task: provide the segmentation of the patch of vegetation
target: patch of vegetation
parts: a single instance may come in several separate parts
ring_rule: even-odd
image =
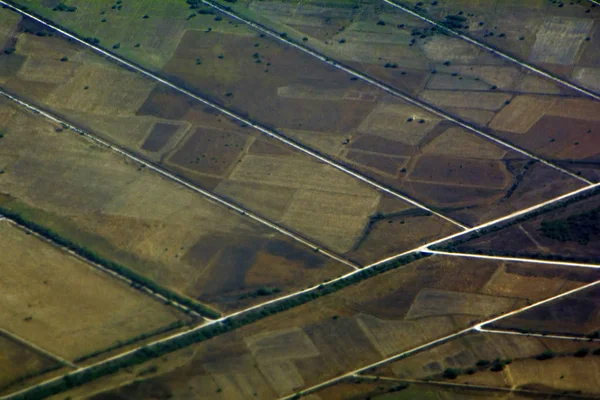
[[[448,368],[442,373],[443,378],[450,379],[455,379],[460,375],[462,374],[462,370],[461,369],[453,368]]]
[[[61,2],[56,6],[53,9],[53,11],[68,12],[73,12],[77,11],[77,7],[71,6],[66,5],[66,4]]]
[[[239,298],[242,299],[261,297],[268,296],[282,292],[280,291],[282,290],[276,287],[261,287],[255,291],[250,293],[245,294]]]
[[[14,212],[3,207],[0,207],[0,215],[12,220],[18,224],[25,227],[38,234],[50,240],[54,243],[70,250],[82,257],[92,262],[117,273],[131,281],[131,286],[139,289],[144,287],[155,293],[160,294],[168,300],[176,302],[185,306],[201,314],[210,318],[219,318],[221,314],[191,299],[178,294],[157,284],[153,281],[122,265],[107,259],[59,234],[52,230],[27,219],[18,213]]]
[[[565,219],[560,219],[541,222],[540,231],[542,235],[554,240],[562,242],[576,242],[583,245],[587,245],[590,240],[600,235],[600,207],[583,213],[570,216]]]

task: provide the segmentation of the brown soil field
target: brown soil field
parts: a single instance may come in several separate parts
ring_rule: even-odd
[[[508,318],[499,321],[490,326],[495,328],[526,331],[524,332],[562,334],[584,336],[596,333],[600,335],[600,290],[595,287],[558,300]]]
[[[28,378],[44,372],[52,368],[60,368],[57,362],[47,358],[27,347],[1,335],[0,336],[0,394],[4,393],[10,388],[22,380],[28,380]]]
[[[546,187],[539,187],[527,202],[514,195],[514,180],[498,160],[492,165],[481,161],[479,138],[461,131],[445,139],[445,147],[467,149],[456,159],[433,167],[436,176],[424,171],[431,169],[427,158],[409,160],[396,177],[372,167],[374,155],[359,160],[342,149],[358,148],[376,153],[382,140],[395,143],[407,152],[392,154],[398,156],[416,155],[447,128],[452,126],[431,115],[388,96],[359,81],[350,81],[348,76],[309,57],[268,38],[190,30],[186,33],[175,54],[163,71],[176,81],[194,88],[267,125],[284,129],[287,134],[381,182],[406,193],[429,206],[453,210],[467,207],[470,215],[460,222],[474,224],[501,215],[506,210],[533,204],[579,184],[573,178],[559,177]],[[250,156],[234,154],[242,147],[242,142],[233,142],[240,147],[229,148],[215,140],[209,154],[191,143],[200,140],[198,129],[214,132],[212,128],[241,131],[241,127],[230,123],[225,117],[204,106],[184,99],[116,66],[110,65],[78,46],[71,45],[82,65],[75,71],[72,79],[52,91],[46,105],[93,132],[165,166],[208,189],[226,188],[222,193],[239,194],[250,189],[244,180],[244,189],[239,187],[237,171],[258,164],[245,162]],[[254,178],[255,188],[248,195],[230,199],[268,218],[275,218],[290,229],[312,238],[323,247],[342,253],[348,252],[356,242],[367,223],[371,210],[369,206],[361,208],[358,219],[347,218],[339,223],[351,233],[343,236],[333,224],[330,229],[314,223],[332,221],[331,214],[319,219],[304,211],[299,215],[294,201],[301,201],[305,193],[297,192],[290,203],[285,203],[290,191],[276,201],[277,209],[261,207],[261,202],[275,190],[266,167],[274,164],[288,166],[277,157],[262,158],[262,179]],[[172,123],[174,116],[180,117],[181,129],[160,152],[147,152],[142,147],[157,124]],[[312,196],[311,201],[323,201],[314,209],[327,209],[333,197],[337,203],[354,200],[328,192],[325,196]],[[101,88],[86,79],[96,77],[110,77],[119,87],[117,99],[111,83]],[[318,186],[329,188],[330,177],[337,181],[347,182],[343,174],[327,170]],[[297,98],[278,96],[282,88],[294,88]],[[360,197],[374,197],[378,193],[362,185]],[[254,68],[265,68],[269,62],[269,72],[256,79]],[[539,164],[540,175],[553,175],[553,170]],[[79,108],[80,98],[89,94],[95,98]],[[488,142],[491,153],[499,153],[505,150]],[[28,91],[12,85],[10,89],[27,97]],[[284,168],[290,182],[298,176],[288,168]],[[55,56],[39,51],[40,62]],[[332,145],[322,138],[336,138],[339,144]],[[115,115],[111,112],[123,102],[128,102]],[[67,88],[77,96],[65,100]],[[507,74],[481,69],[488,75]],[[460,165],[472,166],[459,175]],[[27,35],[26,44],[35,40],[36,36]],[[507,97],[502,93],[486,93],[491,96]],[[247,135],[258,138],[257,133],[244,131]],[[255,190],[259,181],[264,191]],[[42,38],[49,42],[58,38]],[[17,42],[17,56],[21,50]]]
[[[600,261],[600,237],[596,232],[597,228],[594,228],[594,218],[592,213],[600,207],[600,196],[596,195],[589,198],[543,214],[522,222],[482,236],[457,246],[457,250],[470,252],[479,251],[488,254],[496,254],[532,256],[538,256],[542,258],[550,258],[554,256],[559,256],[594,262]],[[559,225],[555,230],[551,230],[545,235],[541,225],[555,222],[555,226],[557,220]],[[574,222],[572,227],[561,225],[569,222],[568,218],[577,216],[582,214],[587,215]]]
[[[137,291],[129,286],[50,245],[4,222],[0,224],[3,239],[1,244],[3,257],[0,261],[6,286],[2,300],[2,328],[21,338],[68,360],[72,360],[147,332],[155,331],[179,320],[188,321],[185,315]]]
[[[600,358],[591,354],[585,357],[573,357],[574,353],[583,347],[591,351],[600,348],[599,344],[532,337],[497,334],[475,333],[459,338],[378,368],[366,374],[401,379],[431,380],[435,382],[481,385],[488,387],[534,390],[549,393],[565,393],[572,392],[584,394],[596,394],[600,392],[600,386],[594,376],[600,369]],[[495,359],[512,361],[501,371],[490,371]],[[444,378],[442,374],[446,368],[453,368],[463,372],[455,379]],[[538,360],[537,356],[549,350],[556,354],[552,360]],[[475,365],[480,361],[487,361],[489,365],[481,366]]]
[[[524,95],[516,98],[495,117],[490,124],[490,127],[496,130],[506,131],[516,133],[526,133],[558,100],[552,97],[537,97]]]
[[[198,398],[245,398],[254,396],[268,398],[279,397],[318,383],[450,333],[491,315],[518,308],[526,304],[521,293],[518,297],[484,295],[489,280],[494,278],[502,263],[442,257],[429,257],[410,264],[400,269],[390,271],[311,302],[169,355],[168,360],[156,360],[149,363],[157,366],[158,373],[139,382],[129,384],[144,365],[95,382],[86,392],[92,394],[117,386],[121,388],[101,395],[132,399],[141,398],[152,390],[162,398],[167,396],[182,397],[193,393]],[[438,300],[447,299],[450,293],[456,307],[446,313],[438,312],[433,316],[411,317],[411,311],[421,300],[423,294],[435,291],[446,291]],[[536,266],[526,266],[530,269],[532,284],[543,271]],[[474,303],[488,297],[497,301],[485,302],[486,307],[472,308]],[[465,312],[466,309],[476,309],[475,313]],[[571,285],[584,284],[574,280]]]
[[[260,300],[255,298],[239,299],[243,295],[254,292],[263,286],[276,287],[283,291],[296,290],[345,273],[348,268],[232,211],[130,162],[110,151],[95,145],[69,131],[56,132],[56,127],[36,116],[12,109],[14,114],[4,127],[6,133],[0,147],[0,164],[5,171],[1,176],[2,190],[7,196],[3,206],[15,210],[69,238],[76,238],[78,243],[108,258],[121,263],[171,289],[203,301],[209,299],[223,309],[234,309]],[[245,265],[231,273],[237,267],[236,259]],[[268,247],[273,243],[281,243],[277,248]]]
[[[310,157],[230,121],[223,115],[172,90],[166,90],[148,80],[107,62],[80,47],[62,43],[67,46],[78,62],[72,79],[54,89],[41,104],[51,109],[91,132],[157,163],[204,188],[213,191],[246,208],[312,240],[319,246],[354,258],[351,251],[362,236],[382,194],[376,190],[333,168],[313,161]],[[40,50],[59,38],[44,37],[45,42],[38,43],[36,35],[20,34],[16,53],[23,47],[40,49],[37,53],[27,53],[27,58],[38,57],[41,64],[55,57],[56,49],[50,49],[46,53]],[[408,239],[398,246],[388,245],[380,253],[371,248],[370,254],[375,258],[364,261],[370,263],[416,246],[422,238],[416,237],[412,245]],[[370,109],[374,108],[372,89],[366,91],[344,90],[342,96],[348,104],[368,104]],[[250,150],[256,143],[272,147],[267,153]],[[341,85],[342,79],[336,73],[331,85]],[[443,220],[436,217],[440,225],[434,231],[442,231],[445,224]],[[406,206],[403,201],[397,199],[397,209],[401,210]],[[226,35],[235,43],[234,37],[244,41],[245,36]],[[278,86],[274,90],[288,82],[280,75]],[[39,98],[29,97],[25,91],[26,98],[39,103]],[[281,99],[285,101],[304,102],[303,99]],[[18,87],[10,86],[10,90],[23,93]],[[232,57],[232,61],[240,63],[241,57]],[[304,77],[308,83],[315,78]],[[349,81],[343,77],[344,86]],[[70,60],[66,64],[76,64]],[[310,100],[319,103],[323,100]]]

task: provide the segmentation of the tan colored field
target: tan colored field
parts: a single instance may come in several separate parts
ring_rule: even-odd
[[[523,306],[525,293],[521,293],[516,297],[496,297],[496,303],[481,303],[479,307],[473,307],[473,297],[484,298],[483,292],[502,264],[488,261],[435,257],[429,257],[410,264],[400,269],[390,271],[288,311],[264,319],[208,341],[171,354],[166,361],[151,361],[158,367],[159,373],[141,382],[128,385],[123,384],[134,379],[137,369],[130,373],[124,372],[97,382],[87,392],[91,393],[117,386],[122,387],[103,394],[106,398],[143,398],[152,390],[177,397],[193,395],[197,398],[245,398],[254,396],[272,398],[286,395],[384,358],[456,331],[488,316]],[[425,293],[434,294],[442,290],[453,295],[454,309],[415,319],[410,319],[410,312]],[[543,269],[528,266],[533,285],[536,278],[543,275]],[[481,357],[492,357],[496,349],[483,345]],[[438,303],[443,304],[449,296],[437,296]],[[512,355],[519,348],[508,347]],[[471,315],[462,314],[467,308],[472,311]]]
[[[222,195],[232,202],[282,225],[314,242],[317,246],[352,257],[351,251],[358,243],[381,197],[379,191],[274,140],[268,142],[281,151],[267,154],[253,154],[252,146],[266,141],[256,131],[243,128],[198,102],[166,89],[147,79],[108,62],[86,50],[53,37],[40,40],[34,35],[20,34],[16,53],[27,55],[27,61],[52,68],[69,66],[72,78],[61,84],[56,83],[41,103],[87,130],[163,166],[202,187]],[[375,107],[372,87],[362,91],[357,89],[344,90],[341,100],[346,104],[360,103],[370,110]],[[380,253],[371,248],[372,262],[414,247],[421,237],[400,246],[387,246]],[[27,91],[12,84],[9,88],[34,102],[41,102],[39,97],[29,96]],[[59,53],[68,53],[71,57],[68,62],[55,61]],[[161,126],[175,131],[157,140]],[[233,43],[248,38],[225,34]],[[300,85],[300,90],[311,92],[315,86]],[[406,203],[397,199],[397,210],[402,210]],[[445,221],[436,217],[440,226],[436,231],[441,231]],[[29,85],[34,81],[18,81],[19,85]],[[340,213],[340,207],[351,207],[350,211]],[[307,101],[303,99],[285,98],[290,101]],[[433,128],[428,117],[427,130]],[[341,147],[342,139],[336,139],[337,145]],[[272,57],[283,57],[277,51]],[[330,93],[328,87],[319,93]],[[226,61],[234,66],[239,61]],[[53,45],[54,41],[60,42],[56,49]],[[415,108],[411,107],[411,115],[415,115]],[[284,82],[279,79],[278,88]],[[315,104],[324,101],[318,98]]]
[[[70,131],[56,132],[54,126],[32,114],[16,111],[4,127],[6,133],[0,148],[0,164],[5,171],[0,177],[2,192],[7,195],[5,207],[15,210],[110,259],[117,261],[180,293],[216,304],[226,309],[237,308],[258,300],[253,298],[239,299],[242,295],[253,292],[264,286],[277,287],[284,291],[301,288],[344,273],[348,268],[327,258],[232,211],[130,162],[111,151],[98,146]],[[262,275],[266,267],[271,275]]]
[[[43,372],[51,368],[60,368],[59,364],[55,361],[43,356],[21,344],[19,344],[5,337],[0,335],[0,395],[11,386],[19,381]]]
[[[593,19],[583,18],[572,18],[551,17],[544,19],[541,27],[537,32],[537,37],[530,56],[530,61],[537,63],[543,63],[569,65],[575,62],[580,48],[593,27],[594,23]]]
[[[1,237],[0,248],[3,256],[0,262],[3,272],[3,279],[6,284],[0,310],[1,327],[15,335],[67,360],[71,360],[142,334],[162,328],[179,320],[187,320],[184,314],[159,302],[104,273],[97,271],[87,264],[4,222],[0,226]]]
[[[514,100],[499,113],[490,124],[490,127],[497,130],[519,133],[525,133],[558,101],[551,97],[519,96]]]

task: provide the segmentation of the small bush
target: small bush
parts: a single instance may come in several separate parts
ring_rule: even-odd
[[[443,377],[447,379],[454,379],[458,377],[462,372],[460,369],[452,368],[447,368],[443,373]]]
[[[554,355],[553,351],[550,350],[546,350],[535,358],[538,358],[536,359],[541,361],[551,359],[555,356]]]

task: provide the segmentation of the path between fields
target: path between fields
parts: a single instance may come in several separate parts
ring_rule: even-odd
[[[204,4],[216,9],[225,14],[261,32],[287,44],[337,69],[341,70],[390,94],[442,118],[450,121],[474,133],[487,139],[542,163],[552,168],[584,182],[590,184],[592,182],[528,151],[485,132],[468,123],[458,119],[447,113],[438,109],[431,105],[398,90],[391,86],[384,84],[369,76],[321,54],[316,51],[295,42],[282,36],[278,33],[260,24],[240,16],[226,9],[207,0],[201,0]]]
[[[168,86],[181,93],[213,108],[224,114],[269,136],[274,138],[295,149],[300,151],[365,183],[377,189],[400,199],[414,206],[424,210],[445,220],[462,229],[468,229],[468,227],[455,220],[436,211],[417,201],[402,194],[358,173],[347,167],[319,154],[311,149],[299,144],[244,117],[233,112],[228,109],[174,84],[167,80],[162,78],[134,63],[126,60],[116,55],[97,46],[91,44],[64,30],[12,5],[2,0],[0,0],[0,5],[6,6],[12,10],[28,17],[51,29],[56,31],[69,38],[81,44],[90,48],[106,57],[119,63],[151,79]],[[584,181],[589,184],[591,182],[572,174],[574,177]],[[564,170],[563,172],[571,174],[569,171]]]
[[[486,391],[496,391],[514,393],[518,393],[548,396],[556,396],[557,392],[544,392],[532,390],[516,388],[497,387],[464,383],[459,383],[435,381],[427,381],[412,379],[406,379],[383,376],[361,375],[356,375],[355,377],[364,380],[396,382],[400,383],[403,382],[427,386],[429,385],[440,386],[455,388],[460,388],[471,389],[479,391],[485,390]],[[562,396],[567,397],[583,399],[597,399],[597,396],[590,396],[575,394],[561,394]]]
[[[482,331],[483,326],[520,313],[556,300],[590,288],[600,284],[599,280],[546,299],[490,319],[479,323],[454,333],[432,341],[395,355],[344,374],[298,392],[303,395],[312,393],[318,390],[367,371],[387,363],[399,360],[419,352],[436,346],[470,333]],[[298,394],[293,394],[287,396],[281,397],[280,400],[291,400]]]
[[[0,397],[0,400],[7,400],[13,396],[24,393],[35,388],[58,381],[67,375],[77,374],[117,359],[127,356],[144,347],[151,347],[202,329],[215,324],[221,323],[229,318],[241,315],[245,313],[307,293],[329,286],[337,282],[382,264],[407,255],[421,252],[431,246],[507,220],[518,217],[553,203],[558,202],[587,191],[593,190],[600,187],[600,183],[582,188],[542,203],[497,219],[462,232],[457,233],[394,256],[389,257],[367,266],[360,270],[354,271],[332,280],[297,292],[261,303],[206,323],[186,331],[180,332],[119,354],[107,359],[80,369],[71,374],[67,374],[50,379],[6,396]],[[361,368],[308,389],[307,390],[313,391],[325,386],[373,367],[395,359],[401,358],[419,351],[439,344],[470,332],[476,331],[484,325],[529,309],[594,285],[600,283],[598,281],[591,284],[575,289],[503,315],[503,316],[488,320],[458,332],[425,344],[391,357],[369,366]],[[286,399],[294,396],[290,395]]]
[[[0,327],[0,335],[3,335],[16,342],[24,346],[53,360],[58,362],[63,365],[78,370],[81,368],[65,359],[44,349],[33,343]]]
[[[226,200],[210,192],[189,183],[162,169],[155,166],[151,163],[131,154],[117,146],[110,143],[76,127],[43,110],[23,101],[16,97],[7,93],[0,89],[0,95],[5,97],[30,110],[37,114],[74,131],[90,139],[99,144],[112,150],[125,157],[145,166],[155,172],[195,192],[200,194],[221,205],[223,205],[251,219],[299,242],[313,249],[317,249],[321,253],[356,270],[360,270],[359,266],[344,258],[286,229],[237,205]]]
[[[490,329],[480,328],[476,331],[485,333],[500,334],[520,336],[527,336],[532,337],[554,339],[565,340],[569,340],[579,342],[585,342],[600,343],[600,339],[591,338],[579,336],[557,335],[551,334],[529,333],[520,332],[512,330],[496,329]]]
[[[536,66],[524,62],[482,42],[467,35],[451,29],[436,21],[426,17],[406,7],[389,0],[380,0],[430,24],[434,25],[440,29],[488,51],[494,54],[519,65],[536,73],[552,80],[560,84],[596,100],[600,100],[600,96],[594,92],[572,83],[568,81],[557,77]]]
[[[464,253],[451,252],[432,250],[428,249],[422,249],[421,252],[431,254],[457,257],[492,260],[497,260],[511,262],[533,263],[540,264],[553,265],[571,267],[589,268],[596,269],[600,269],[600,265],[596,264],[572,262],[558,261],[540,259],[530,258],[511,257],[501,256],[495,256],[478,254]]]

